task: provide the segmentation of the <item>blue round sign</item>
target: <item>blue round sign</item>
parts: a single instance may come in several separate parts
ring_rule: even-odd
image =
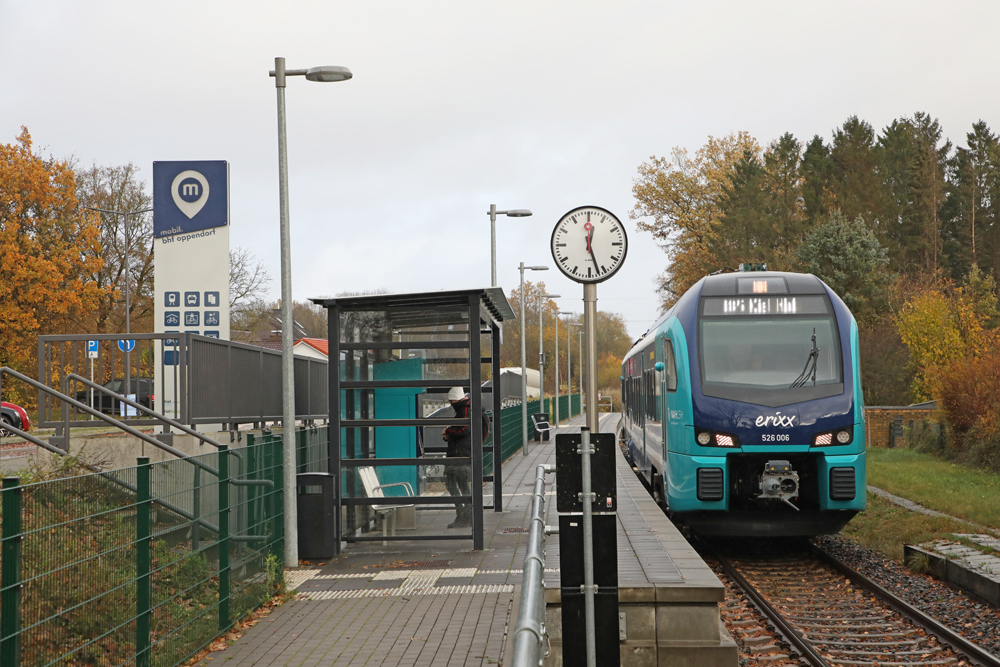
[[[136,340],[118,340],[118,346],[119,350],[124,352],[126,351],[130,352],[135,348]]]

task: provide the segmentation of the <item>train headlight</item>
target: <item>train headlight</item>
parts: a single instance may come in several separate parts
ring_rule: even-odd
[[[853,439],[853,434],[852,429],[842,429],[835,431],[824,432],[814,436],[812,445],[817,446],[845,445],[850,443]]]
[[[697,443],[703,446],[710,446],[731,448],[741,446],[737,436],[729,434],[716,433],[702,430],[697,432],[696,439]]]

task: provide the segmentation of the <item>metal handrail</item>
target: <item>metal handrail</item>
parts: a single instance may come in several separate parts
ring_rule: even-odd
[[[4,375],[10,375],[45,393],[87,412],[116,427],[182,459],[187,460],[193,465],[218,477],[219,471],[213,467],[183,453],[127,425],[43,384],[8,367],[0,367],[0,388]],[[153,502],[213,532],[218,533],[219,527],[163,499],[158,499]],[[57,447],[12,425],[7,425],[9,429],[19,436],[32,443],[60,456],[68,456],[68,451]],[[135,486],[114,476],[113,471],[105,471],[84,462],[83,466],[105,479],[135,493]],[[269,480],[240,480],[241,485],[265,485],[273,487],[274,483]],[[251,542],[267,539],[260,536],[231,536],[232,540]]]
[[[142,405],[128,398],[75,373],[70,373],[63,380],[64,395],[69,396],[68,385],[71,380],[79,381],[86,386],[110,396],[114,399],[140,410],[167,425],[176,428],[186,434],[191,435],[205,443],[219,449],[223,447],[221,443],[181,423]],[[230,480],[230,484],[237,486],[274,486],[270,480]],[[69,404],[64,401],[64,433],[67,452],[69,448],[70,434]],[[243,458],[238,450],[231,449],[226,452],[239,459]],[[209,467],[202,468],[211,473],[213,469]],[[181,453],[180,458],[187,458],[188,455]],[[164,450],[170,452],[170,448]]]
[[[181,431],[197,438],[206,444],[213,446],[217,449],[221,448],[223,444],[181,423],[142,405],[124,395],[119,394],[76,373],[70,373],[63,378],[63,394],[69,397],[69,381],[77,381],[86,386],[103,393],[162,422]],[[67,442],[69,437],[69,417],[68,404],[64,403],[65,409],[64,419]]]
[[[513,667],[532,667],[541,666],[546,656],[547,631],[545,624],[544,547],[545,535],[555,531],[547,528],[544,523],[545,493],[545,474],[555,472],[555,465],[541,464],[536,467],[536,474],[531,503],[530,524],[526,554],[523,563],[523,575],[519,611],[514,637]]]

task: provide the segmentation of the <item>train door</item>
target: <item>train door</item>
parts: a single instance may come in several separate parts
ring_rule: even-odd
[[[647,479],[650,484],[654,484],[653,474],[662,476],[664,468],[663,463],[663,439],[661,393],[659,378],[660,373],[656,370],[657,356],[657,346],[655,341],[643,351],[643,377],[645,450],[647,465]]]
[[[683,424],[679,422],[679,417],[683,412],[683,406],[679,404],[679,400],[677,392],[678,384],[678,374],[672,337],[666,336],[663,342],[663,357],[664,369],[662,381],[663,385],[663,408],[664,458],[668,456],[669,450],[678,451],[683,445],[682,439],[678,437],[683,431]]]

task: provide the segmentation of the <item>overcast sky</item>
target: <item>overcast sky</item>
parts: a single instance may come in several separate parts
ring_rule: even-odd
[[[273,278],[272,297],[279,295],[276,94],[268,72],[282,55],[290,68],[340,64],[353,70],[354,80],[328,85],[292,78],[287,89],[294,299],[363,290],[420,291],[490,285],[489,206],[533,209],[533,218],[498,219],[498,280],[507,291],[518,286],[518,262],[550,265],[543,277],[565,311],[582,311],[582,289],[555,270],[548,245],[554,223],[569,209],[588,203],[608,208],[627,224],[630,246],[623,270],[599,288],[599,309],[624,314],[633,337],[642,334],[658,313],[653,280],[666,266],[665,254],[629,220],[632,181],[641,162],[681,145],[695,151],[708,138],[746,129],[764,144],[789,130],[802,142],[818,132],[825,138],[853,113],[881,128],[899,116],[927,110],[957,144],[978,118],[999,130],[996,44],[1000,3],[984,1],[693,2],[407,1],[355,2],[149,2],[0,0],[0,57],[5,75],[0,95],[0,142],[12,142],[24,124],[45,153],[106,165],[134,162],[149,183],[154,160],[226,159],[231,165],[231,239],[264,260]]]

